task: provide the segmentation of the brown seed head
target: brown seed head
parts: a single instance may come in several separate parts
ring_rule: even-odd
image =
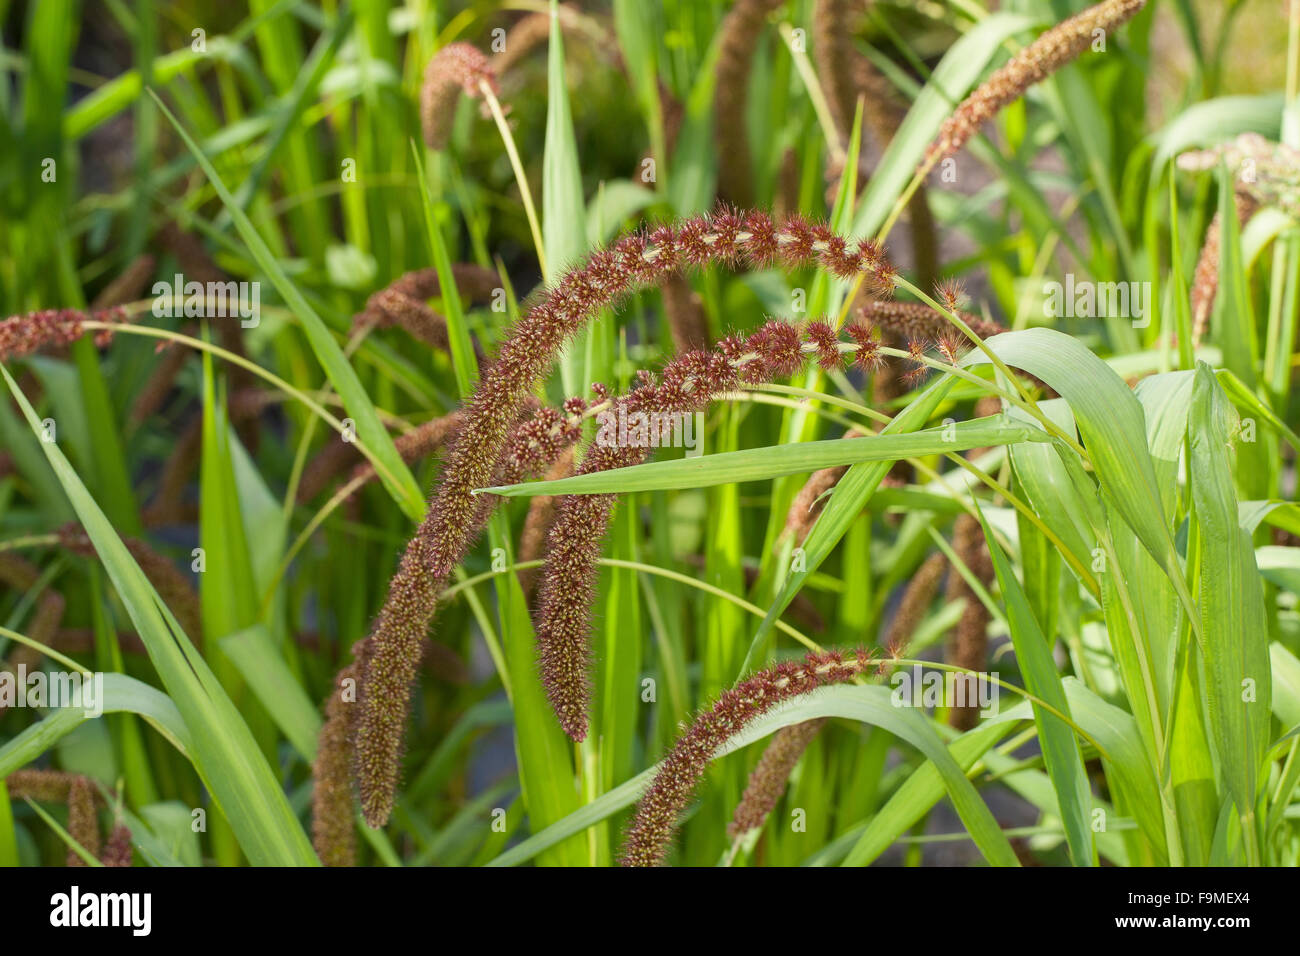
[[[785,661],[755,673],[728,690],[681,735],[641,799],[625,838],[621,863],[625,866],[656,866],[664,862],[680,816],[713,757],[724,744],[760,716],[781,704],[825,685],[849,682],[872,666],[870,655],[861,649],[853,653],[834,651],[810,655],[801,662]]]
[[[459,97],[462,92],[472,97],[481,96],[479,82],[486,82],[495,93],[497,89],[496,77],[488,58],[472,44],[458,42],[446,45],[436,53],[427,66],[421,91],[421,121],[426,144],[435,151],[444,149],[450,136]]]
[[[1104,0],[1045,32],[986,80],[945,121],[927,153],[926,164],[930,165],[959,151],[984,124],[1006,106],[1022,97],[1026,90],[1075,60],[1094,43],[1097,30],[1109,34],[1124,24],[1145,6],[1147,0]]]

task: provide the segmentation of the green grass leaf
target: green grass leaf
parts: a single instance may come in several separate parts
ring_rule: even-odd
[[[1237,501],[1228,454],[1232,408],[1209,367],[1201,363],[1197,369],[1188,424],[1188,450],[1195,521],[1202,639],[1209,721],[1225,780],[1244,828],[1247,861],[1259,862],[1254,813],[1258,788],[1268,775],[1262,771],[1270,724],[1271,680],[1268,631],[1261,584],[1250,536],[1239,526]]]
[[[258,266],[267,276],[300,322],[312,349],[356,424],[357,436],[371,456],[381,479],[410,520],[419,521],[423,517],[425,505],[418,485],[380,420],[374,405],[329,330],[285,272],[249,218],[242,210],[203,151],[158,96],[150,91],[159,107],[178,132],[227,208],[237,229]]]
[[[708,487],[717,485],[766,480],[783,476],[809,473],[822,468],[872,462],[891,462],[904,458],[1027,441],[1048,441],[1045,432],[1031,426],[1008,422],[998,415],[909,434],[893,434],[797,443],[655,462],[557,480],[530,482],[486,490],[508,497],[547,494],[589,494]]]
[[[194,763],[237,835],[242,849],[253,863],[261,865],[314,865],[318,862],[306,836],[244,721],[204,660],[176,622],[55,443],[43,443],[43,449],[103,563],[167,691],[191,732]],[[39,433],[41,425],[33,409],[4,366],[0,370],[34,432]]]

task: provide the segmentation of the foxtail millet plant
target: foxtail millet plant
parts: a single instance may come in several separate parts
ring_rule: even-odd
[[[987,631],[991,618],[988,610],[966,579],[954,567],[949,574],[946,599],[950,602],[960,600],[964,602],[961,617],[949,636],[945,650],[945,663],[973,672],[983,671],[987,665],[988,645]],[[987,589],[994,580],[994,570],[979,519],[963,512],[954,523],[952,546],[955,553],[979,584]],[[978,721],[979,705],[969,701],[965,706],[952,708],[949,713],[949,724],[960,730],[969,730]]]
[[[719,29],[721,35],[714,87],[714,118],[718,163],[718,195],[723,201],[743,206],[754,203],[753,166],[746,121],[749,86],[755,49],[769,14],[784,4],[786,0],[738,0],[725,16]]]
[[[88,778],[82,775],[75,775],[70,784],[67,798],[68,814],[68,834],[89,853],[97,857],[100,851],[100,837],[98,817],[96,809],[96,793],[93,785]],[[68,854],[68,865],[74,867],[83,867],[89,865],[70,847]]]
[[[447,145],[461,92],[476,99],[481,95],[480,83],[485,83],[495,92],[497,88],[496,74],[488,57],[473,45],[465,42],[455,42],[442,47],[429,61],[420,93],[420,117],[425,143],[433,150],[443,150]]]
[[[624,866],[658,866],[666,860],[678,820],[718,749],[757,718],[783,703],[826,685],[850,682],[878,664],[864,648],[853,652],[830,651],[808,655],[803,661],[783,661],[749,676],[721,694],[717,701],[697,718],[679,738],[638,803],[637,810],[625,836],[621,861]]]
[[[549,369],[562,345],[594,315],[636,289],[660,284],[666,276],[712,263],[816,267],[840,278],[868,277],[881,292],[892,289],[894,271],[876,245],[868,241],[854,245],[825,226],[794,217],[778,226],[766,213],[721,211],[623,237],[568,273],[511,328],[466,406],[464,422],[448,449],[440,482],[424,519],[403,556],[367,642],[357,743],[357,766],[365,817],[373,827],[387,820],[396,786],[410,690],[421,641],[434,615],[440,588],[472,543],[488,512],[475,492],[491,486],[503,457],[509,424],[528,399],[535,382]]]
[[[356,862],[356,846],[352,768],[352,745],[357,707],[355,696],[359,665],[355,660],[339,671],[325,705],[325,718],[318,736],[317,751],[312,770],[312,842],[317,854],[326,866],[353,866]]]
[[[826,723],[826,718],[818,718],[782,728],[775,734],[749,777],[746,788],[735,810],[727,831],[729,837],[735,840],[752,830],[761,828],[785,792],[791,774],[804,752]]]
[[[576,741],[586,736],[590,690],[589,638],[601,547],[617,496],[609,494],[563,496],[548,538],[548,549],[539,589],[536,629],[541,670],[549,701],[566,733]],[[848,327],[853,343],[842,343],[829,322],[815,321],[800,327],[772,319],[746,338],[727,337],[711,352],[692,352],[676,358],[663,369],[661,381],[645,374],[641,385],[613,405],[616,421],[635,415],[681,415],[705,410],[711,402],[746,384],[765,384],[795,374],[810,357],[825,371],[840,368],[846,359],[870,369],[882,360],[873,328],[861,323]],[[579,475],[636,465],[646,458],[652,443],[601,444],[598,437],[583,459]],[[925,351],[922,343],[914,343],[911,354],[918,358]],[[831,485],[840,477],[833,468],[825,470]],[[918,361],[917,370],[929,371]]]
[[[1096,42],[1098,33],[1110,34],[1136,15],[1146,4],[1146,0],[1104,0],[1051,28],[1017,53],[964,100],[944,122],[928,151],[925,164],[928,169],[941,159],[958,153],[986,122],[1008,105],[1021,98],[1027,90],[1078,58]]]

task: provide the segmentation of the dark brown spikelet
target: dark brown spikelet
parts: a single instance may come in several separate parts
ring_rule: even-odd
[[[949,637],[945,651],[945,663],[980,672],[987,666],[989,612],[962,576],[955,570],[950,574],[946,596],[948,601],[965,600],[961,618]],[[994,578],[994,572],[981,525],[978,519],[968,514],[961,514],[954,523],[952,549],[981,584],[987,588]],[[977,722],[979,713],[978,702],[964,707],[954,707],[949,714],[949,725],[967,731]]]
[[[727,830],[729,837],[733,840],[752,830],[762,827],[786,790],[791,773],[806,749],[827,721],[825,717],[787,726],[776,733],[749,777],[748,783]]]
[[[119,307],[88,312],[75,309],[58,309],[42,310],[9,317],[0,321],[0,361],[6,362],[32,354],[43,349],[64,348],[82,337],[85,331],[83,323],[89,319],[104,323],[118,323],[126,321],[127,314]],[[97,346],[106,346],[111,340],[111,330],[96,330],[95,341]]]
[[[546,538],[554,522],[556,512],[557,496],[549,495],[536,495],[531,500],[520,538],[518,557],[520,563],[526,563],[537,559],[542,555]],[[545,476],[545,480],[558,480],[572,475],[574,466],[574,450],[569,447],[560,457]],[[539,568],[526,568],[519,571],[520,584],[525,596],[531,600],[535,590]]]
[[[105,867],[118,868],[130,868],[133,864],[133,850],[130,830],[120,822],[114,824],[99,860]]]
[[[1110,34],[1138,13],[1146,4],[1146,0],[1105,0],[1048,30],[1015,55],[972,93],[945,121],[927,153],[927,165],[958,152],[997,112],[1024,95],[1025,91],[1075,60],[1093,44],[1097,30]]]
[[[549,703],[566,734],[577,742],[586,737],[591,688],[589,636],[592,609],[596,604],[596,583],[599,556],[617,497],[613,495],[565,495],[547,539],[549,546],[538,594],[538,619],[536,625],[540,668]],[[605,449],[594,449],[584,459],[580,475],[622,466],[624,458]]]
[[[163,463],[154,496],[147,507],[142,510],[142,520],[146,526],[151,528],[180,523],[192,516],[197,520],[197,508],[187,507],[184,497],[191,476],[197,468],[202,439],[202,410],[197,410],[180,434],[171,452]]]
[[[457,410],[424,423],[394,439],[394,445],[402,459],[409,465],[425,460],[441,449],[458,428],[463,414]],[[355,466],[351,473],[351,481],[370,482],[376,475],[373,464],[367,460]]]
[[[660,289],[666,320],[677,353],[711,347],[706,318],[701,301],[686,277],[674,274],[665,280]]]
[[[121,274],[104,287],[92,304],[92,309],[106,309],[123,305],[141,298],[155,272],[156,261],[152,255],[142,254],[133,260]]]
[[[202,646],[202,633],[199,597],[191,582],[169,559],[155,551],[150,545],[139,539],[124,536],[123,543],[146,577],[196,646]],[[79,524],[69,523],[57,531],[61,547],[73,553],[84,557],[99,558],[89,537]]]
[[[426,144],[433,150],[443,150],[449,138],[461,92],[476,98],[481,95],[479,84],[485,81],[495,94],[497,90],[496,77],[488,58],[471,43],[457,42],[442,47],[430,61],[425,71],[420,100],[422,128]]]
[[[95,804],[96,798],[95,789],[87,777],[75,774],[70,785],[67,798],[68,812],[68,833],[74,839],[90,854],[97,857],[100,851],[100,836],[98,818]],[[71,867],[87,866],[86,862],[70,847],[66,864]]]
[[[786,661],[757,672],[723,693],[679,738],[640,801],[624,840],[622,866],[655,866],[664,863],[679,818],[718,749],[757,718],[783,703],[826,685],[850,682],[875,664],[865,650],[849,653],[834,651],[808,655],[803,661]]]
[[[451,268],[452,277],[459,295],[464,302],[481,303],[489,301],[495,291],[502,284],[496,271],[471,263],[452,263]],[[423,302],[441,295],[441,286],[437,271],[433,266],[406,272],[389,284],[383,291],[391,291]],[[367,308],[354,317],[353,324],[393,324],[368,302]]]
[[[405,273],[386,287],[370,296],[364,309],[353,317],[353,329],[360,334],[372,328],[384,328],[396,325],[421,342],[444,351],[449,347],[445,317],[427,305],[427,300],[441,294],[441,287],[436,269],[426,268]],[[457,292],[464,303],[479,304],[489,302],[500,286],[500,279],[495,272],[472,263],[453,263],[451,269]]]
[[[17,799],[28,798],[38,801],[56,803],[67,803],[73,782],[79,776],[69,772],[39,769],[26,769],[13,772],[4,781],[10,796]]]
[[[884,643],[890,658],[905,657],[905,652],[936,594],[948,563],[943,553],[936,553],[928,557],[916,571],[905,589],[899,605],[892,618]]]
[[[503,39],[503,49],[492,57],[491,66],[497,77],[503,77],[520,62],[538,48],[546,45],[550,34],[550,14],[546,12],[526,14],[514,23]],[[584,26],[580,12],[569,4],[558,4],[557,9],[557,20],[561,30],[567,33],[581,34]]]
[[[355,693],[359,670],[356,660],[338,672],[332,691],[325,704],[325,718],[319,733],[317,755],[313,765],[312,830],[313,846],[325,866],[355,866],[356,848],[352,771],[354,726],[357,709]]]
[[[339,433],[330,433],[321,448],[311,459],[303,469],[296,496],[298,504],[310,502],[322,492],[339,476],[363,459],[354,442],[345,441]]]
[[[393,290],[383,290],[372,298],[373,307],[383,315],[386,323],[399,326],[414,338],[434,348],[446,351],[449,343],[446,319],[423,302]]]
[[[1206,333],[1218,290],[1222,233],[1222,222],[1220,214],[1216,212],[1207,230],[1195,269],[1191,297],[1191,306],[1193,321],[1193,347],[1200,343]],[[1259,206],[1254,199],[1239,190],[1234,196],[1234,202],[1239,224],[1243,227]]]
[[[774,218],[779,222],[799,213],[802,187],[802,173],[798,152],[790,146],[783,152],[778,177],[778,189],[773,201]]]
[[[862,303],[857,312],[859,318],[895,335],[902,340],[936,341],[958,330],[940,313],[922,303],[907,303],[894,300],[872,300]],[[1006,331],[1004,326],[972,314],[956,313],[979,337],[988,338]]]
[[[847,471],[847,466],[837,466],[821,469],[813,473],[794,499],[787,514],[783,535],[792,536],[796,545],[801,545],[813,526],[823,506],[823,496],[834,487]],[[852,428],[842,436],[846,439],[860,437],[862,433]]]
[[[136,396],[129,413],[129,421],[134,425],[139,425],[146,421],[161,408],[174,387],[177,377],[190,357],[189,350],[178,347],[171,347],[162,349],[160,360]]]
[[[719,171],[718,194],[725,201],[744,206],[753,204],[753,173],[746,121],[748,93],[755,49],[769,13],[782,5],[785,0],[737,0],[719,27],[721,38],[716,70],[714,101],[714,117]]]
[[[598,251],[564,277],[511,328],[494,361],[486,367],[446,457],[440,485],[389,586],[389,594],[373,626],[364,666],[357,744],[363,812],[372,826],[387,820],[398,775],[402,736],[421,643],[432,620],[442,585],[473,542],[493,503],[474,491],[493,486],[499,463],[516,454],[506,447],[509,431],[539,378],[549,369],[563,344],[595,314],[638,288],[660,284],[667,276],[708,264],[813,265],[838,276],[864,274],[876,285],[889,266],[869,243],[851,248],[824,226],[793,219],[778,226],[765,212],[720,212],[658,227],[649,234],[631,234]],[[786,334],[771,329],[764,340],[759,372],[786,364],[792,359]]]

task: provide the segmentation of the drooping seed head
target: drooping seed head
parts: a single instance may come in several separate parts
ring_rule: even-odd
[[[472,97],[480,96],[480,82],[486,82],[496,93],[497,85],[495,74],[487,57],[472,44],[458,42],[445,45],[436,53],[427,66],[421,91],[421,121],[426,144],[435,151],[444,149],[450,136],[459,97],[462,92]]]
[[[130,868],[133,864],[133,852],[131,831],[119,821],[113,826],[109,837],[100,856],[100,861],[105,867],[114,868]]]
[[[669,275],[708,262],[769,263],[775,259],[830,271],[835,264],[830,246],[818,245],[812,225],[802,222],[777,226],[766,213],[721,211],[714,216],[700,216],[625,237],[571,270],[513,325],[493,362],[485,366],[478,388],[466,407],[462,424],[448,451],[439,488],[390,585],[389,594],[367,641],[357,748],[363,811],[372,826],[386,821],[399,773],[402,736],[419,649],[432,619],[441,587],[473,542],[494,505],[490,497],[475,492],[494,485],[514,421],[566,341],[595,314],[641,286],[660,283]],[[784,329],[769,329],[762,340],[763,363],[777,369],[795,367],[803,355],[797,331],[783,323]],[[666,381],[658,394],[645,391],[629,396],[629,401],[666,401],[683,393],[683,382]],[[870,267],[877,275],[889,272],[884,261]]]
[[[623,866],[657,866],[665,861],[679,818],[718,749],[760,716],[784,702],[794,699],[825,685],[849,682],[872,666],[870,655],[861,649],[854,653],[831,651],[810,655],[801,662],[785,661],[755,673],[728,690],[681,735],[641,799],[625,837],[621,861]]]
[[[904,591],[902,598],[891,620],[884,642],[890,659],[897,659],[905,656],[906,650],[934,598],[947,566],[947,560],[941,552],[928,557],[914,574]]]
[[[352,776],[353,741],[357,708],[355,692],[359,668],[355,660],[339,671],[325,706],[325,718],[318,736],[317,754],[313,764],[312,841],[317,854],[325,866],[354,866],[356,862],[356,846]]]
[[[988,644],[987,629],[991,619],[988,610],[962,575],[954,571],[949,577],[947,601],[965,600],[963,612],[957,625],[950,634],[945,651],[945,663],[975,671],[982,671],[987,665]],[[995,575],[982,527],[978,519],[968,514],[961,514],[954,524],[952,546],[955,553],[984,587],[988,588]],[[979,706],[954,707],[949,713],[949,724],[960,729],[970,729],[978,719]]]
[[[69,788],[67,801],[68,807],[68,833],[75,840],[90,854],[97,857],[100,851],[100,837],[98,815],[96,809],[96,791],[89,779],[82,775],[74,775]],[[71,867],[81,867],[89,865],[70,847],[67,858],[67,865]]]
[[[1015,55],[972,93],[945,121],[927,153],[927,164],[931,165],[939,159],[955,154],[999,111],[1022,96],[1028,88],[1042,81],[1076,59],[1093,45],[1098,31],[1110,34],[1129,20],[1145,6],[1147,0],[1104,0],[1048,30]]]
[[[727,828],[728,836],[733,840],[752,830],[762,827],[784,793],[791,773],[806,749],[826,723],[825,717],[787,726],[776,733],[749,777],[746,788]]]
[[[839,342],[839,337],[829,322],[823,321],[815,321],[808,324],[803,332],[815,347],[819,366],[824,370],[829,371],[843,367],[843,358],[838,348]]]

